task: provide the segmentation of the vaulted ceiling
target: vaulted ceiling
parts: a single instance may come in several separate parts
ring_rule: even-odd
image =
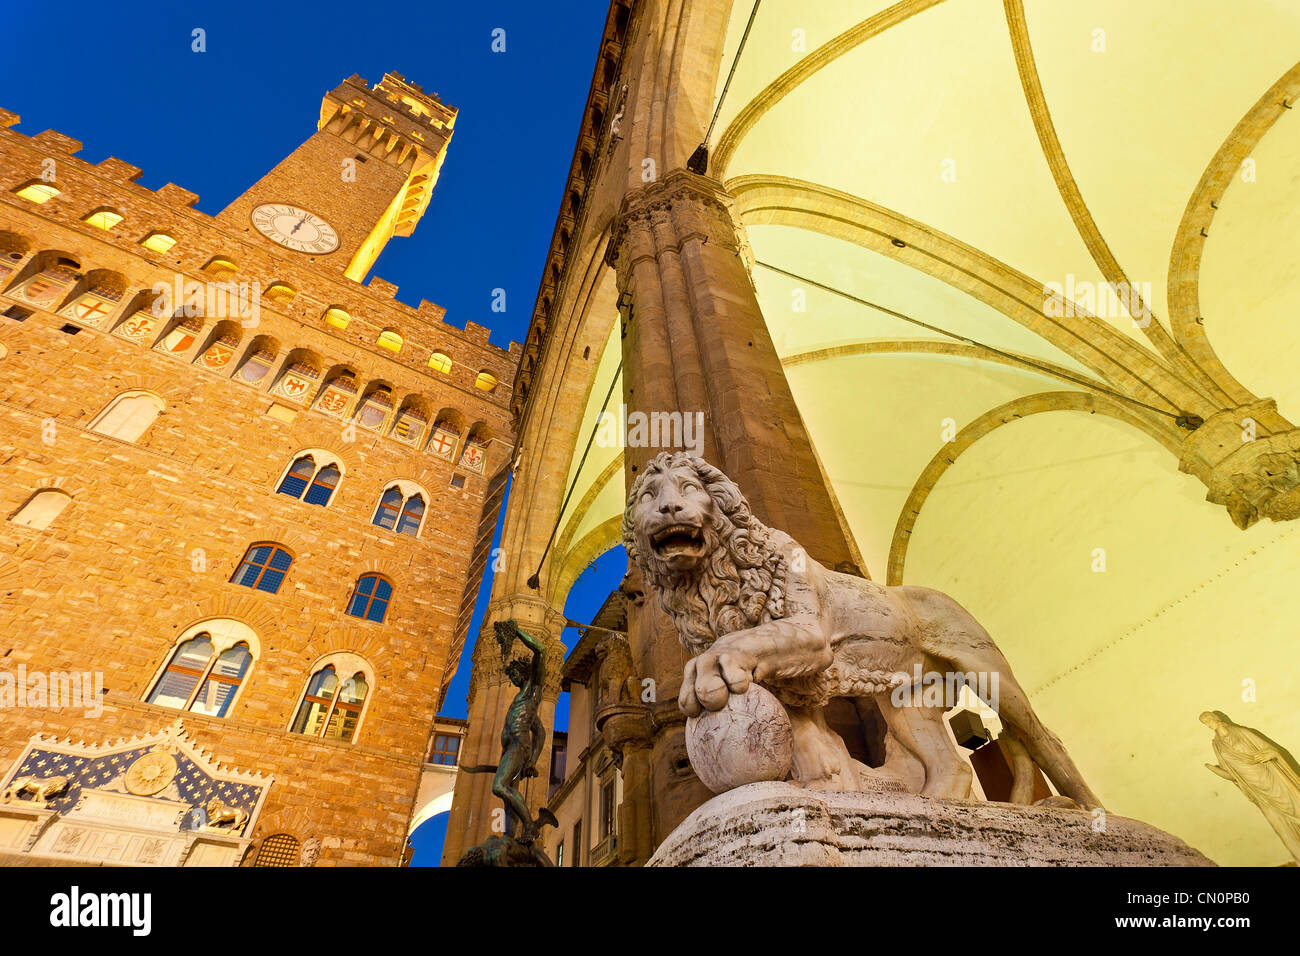
[[[1292,622],[1300,612],[1300,525],[1265,521],[1239,531],[1149,425],[1161,416],[1128,399],[1109,397],[1110,379],[1088,348],[1134,372],[1185,344],[1179,320],[1194,322],[1229,375],[1257,396],[1276,398],[1282,416],[1300,422],[1300,286],[1293,239],[1300,230],[1300,117],[1278,112],[1242,163],[1230,146],[1250,137],[1238,125],[1300,84],[1300,6],[1267,0],[1159,2],[1155,0],[917,0],[842,3],[770,0],[761,4],[720,112],[708,170],[733,192],[752,247],[759,299],[804,417],[872,577],[946,589],[979,616],[1006,652],[1046,721],[1062,737],[1111,809],[1168,828],[1223,863],[1281,863],[1287,855],[1259,813],[1232,786],[1204,769],[1213,752],[1198,713],[1216,708],[1300,753],[1300,656]],[[1064,292],[1097,318],[1044,323],[998,295],[1012,293],[1040,314],[1044,287]],[[1139,290],[1154,319],[1141,329],[1126,309],[1101,307],[1095,294],[1118,273]],[[1203,236],[1188,207],[1204,176],[1232,176]],[[735,3],[717,88],[720,95],[753,6]]]

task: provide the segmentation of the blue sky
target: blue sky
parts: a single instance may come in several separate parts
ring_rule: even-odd
[[[95,163],[112,154],[144,170],[139,183],[153,189],[170,181],[199,194],[198,209],[215,215],[314,132],[322,95],[353,73],[375,83],[388,71],[399,72],[460,111],[448,156],[425,216],[412,237],[393,239],[371,273],[399,285],[398,300],[416,306],[423,297],[445,307],[451,325],[473,321],[492,329],[491,342],[503,347],[524,337],[564,186],[607,8],[607,0],[564,0],[563,4],[434,2],[371,6],[338,0],[215,3],[135,2],[127,5],[67,0],[54,10],[39,4],[14,5],[0,40],[0,105],[22,116],[18,130],[28,135],[53,128],[84,143],[80,158]],[[581,577],[564,610],[573,619],[588,620],[623,573],[622,555],[611,553]],[[442,712],[464,717],[472,647],[468,642]],[[446,816],[417,833],[416,863],[436,864]],[[491,583],[485,578],[470,634],[476,636]],[[492,290],[506,289],[506,312],[491,312]],[[492,32],[505,29],[505,53],[492,52]],[[192,51],[194,29],[203,29],[206,52]]]

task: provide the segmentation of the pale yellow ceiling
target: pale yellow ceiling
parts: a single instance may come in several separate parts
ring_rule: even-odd
[[[899,3],[763,2],[715,130],[712,174],[732,184],[773,176],[832,188],[901,215],[1043,285],[1104,281],[1083,234],[1092,227],[1162,323],[1168,324],[1166,286],[1175,236],[1192,192],[1232,129],[1300,55],[1300,5],[1262,0],[1165,2],[1025,0],[1023,20],[1046,110],[1063,156],[1054,176],[1028,106],[1005,4],[1000,0],[915,0]],[[980,618],[1003,647],[1045,719],[1063,738],[1112,811],[1141,818],[1176,833],[1222,863],[1278,864],[1287,858],[1283,847],[1247,799],[1203,767],[1213,756],[1199,712],[1218,708],[1300,752],[1300,661],[1289,622],[1298,614],[1299,526],[1266,522],[1240,532],[1161,444],[1121,420],[1082,411],[1046,411],[991,430],[942,473],[911,529],[902,579],[948,590]],[[884,580],[900,514],[923,471],[942,448],[941,420],[965,427],[1004,402],[1046,391],[1083,391],[1058,377],[965,355],[916,353],[940,337],[828,292],[806,288],[807,313],[791,308],[798,281],[757,266],[755,287],[802,413],[873,578]],[[1253,152],[1255,182],[1238,176],[1224,196],[1206,243],[1199,292],[1208,338],[1233,376],[1296,420],[1300,413],[1300,291],[1293,252],[1300,229],[1300,120],[1287,115]],[[746,212],[754,258],[1004,350],[1089,377],[1082,365],[999,311],[904,262],[816,232],[818,224],[775,225],[771,214]],[[752,6],[741,0],[733,8],[718,93]],[[1102,319],[1154,355],[1145,333],[1120,311]],[[1063,199],[1058,177],[1073,183],[1086,207],[1081,228]],[[790,69],[804,72],[792,89],[774,96],[768,85]],[[791,50],[792,30],[806,30],[808,58]],[[824,43],[837,50],[820,69],[807,69]],[[1258,680],[1257,700],[1242,701],[1242,680]],[[873,16],[897,21],[864,40]],[[1107,571],[1093,572],[1096,548],[1105,549]]]

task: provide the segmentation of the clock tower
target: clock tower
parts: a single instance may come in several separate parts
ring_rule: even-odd
[[[393,72],[371,88],[364,79],[354,75],[324,97],[317,132],[217,216],[218,223],[318,266],[337,269],[353,280],[362,281],[391,236],[409,236],[429,202],[453,129],[457,111]]]

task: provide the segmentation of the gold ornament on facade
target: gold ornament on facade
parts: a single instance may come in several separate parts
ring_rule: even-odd
[[[175,758],[169,754],[158,750],[141,756],[127,770],[124,777],[125,787],[133,794],[144,796],[156,794],[168,786],[176,775],[178,767]]]

